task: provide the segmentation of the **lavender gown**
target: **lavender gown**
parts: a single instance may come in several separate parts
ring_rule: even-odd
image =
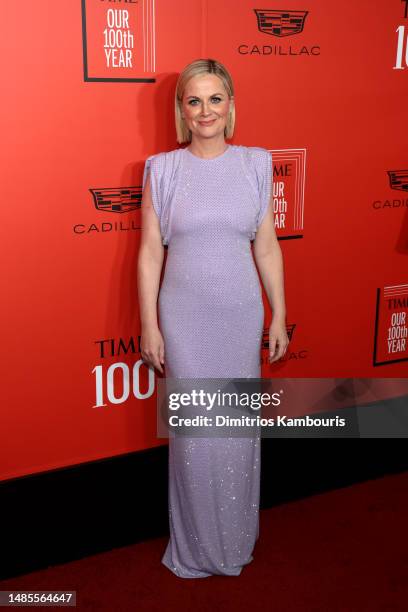
[[[163,245],[168,245],[165,272],[158,299],[160,328],[165,342],[165,376],[175,378],[257,378],[261,377],[260,350],[264,318],[261,286],[250,246],[269,204],[272,185],[272,155],[264,148],[229,145],[225,152],[212,159],[202,159],[183,148],[150,156],[145,163],[143,187],[150,170],[153,205],[159,219]],[[245,438],[190,438],[179,436],[169,438],[169,515],[170,537],[161,562],[178,576],[185,578],[207,577],[213,574],[236,576],[253,560],[252,552],[259,535],[260,435]]]

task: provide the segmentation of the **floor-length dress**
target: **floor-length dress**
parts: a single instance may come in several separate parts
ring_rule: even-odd
[[[159,323],[165,346],[165,376],[173,378],[257,378],[261,376],[260,353],[264,316],[261,287],[250,246],[267,210],[272,188],[272,157],[269,151],[260,147],[229,145],[223,153],[211,159],[200,158],[184,148],[147,157],[144,171],[143,187],[150,170],[152,202],[159,219],[163,245],[168,245],[166,267],[158,299]],[[177,575],[186,578],[206,577],[215,574],[238,576],[245,565],[253,560],[252,552],[259,535],[260,435],[249,437],[190,438],[179,436],[169,438],[169,515],[170,537],[161,562]]]

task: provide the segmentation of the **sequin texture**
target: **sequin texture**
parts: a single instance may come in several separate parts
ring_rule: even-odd
[[[272,154],[264,148],[229,145],[223,154],[211,159],[202,159],[184,148],[156,154],[146,159],[143,186],[150,170],[153,205],[159,219],[163,244],[168,245],[166,265],[158,300],[160,328],[165,342],[165,376],[175,378],[257,378],[261,376],[260,353],[264,315],[261,287],[250,246],[268,208],[272,187]],[[163,564],[181,578],[198,578],[215,574],[238,576],[245,565],[252,561],[254,545],[259,536],[260,436],[249,438],[190,438],[179,436],[169,437],[169,517],[170,537],[162,559]]]

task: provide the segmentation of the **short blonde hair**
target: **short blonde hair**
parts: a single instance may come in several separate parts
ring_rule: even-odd
[[[177,136],[177,142],[180,144],[187,142],[191,142],[192,136],[191,130],[187,126],[182,116],[182,100],[187,82],[192,78],[199,75],[210,74],[214,74],[221,79],[229,97],[232,102],[225,129],[224,134],[226,138],[232,138],[234,132],[235,118],[234,88],[231,75],[223,64],[213,59],[208,58],[206,59],[198,59],[187,65],[179,76],[176,87],[175,96],[175,124]]]

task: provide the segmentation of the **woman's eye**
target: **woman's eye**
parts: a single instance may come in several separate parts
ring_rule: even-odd
[[[221,101],[221,98],[216,96],[211,99],[213,103],[215,101],[217,103]],[[200,101],[198,100],[190,100],[189,103],[191,105],[196,105],[193,103],[198,102]]]

